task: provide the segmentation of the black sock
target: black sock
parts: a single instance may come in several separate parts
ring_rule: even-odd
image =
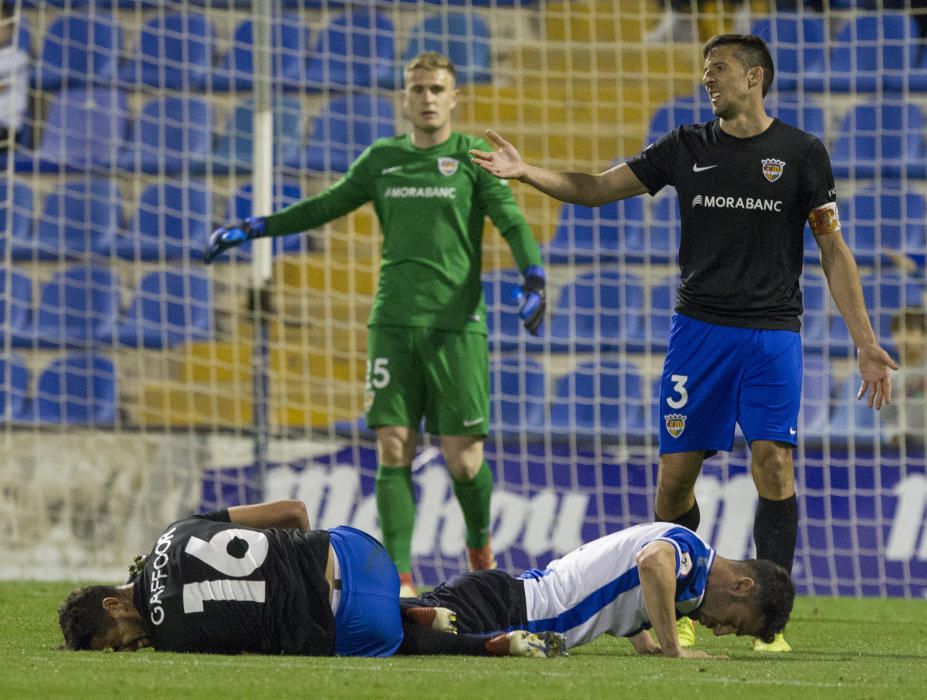
[[[783,567],[791,575],[797,536],[798,516],[797,499],[794,494],[786,499],[777,501],[760,497],[755,515],[754,530],[754,538],[757,558],[771,561]]]
[[[700,522],[700,509],[696,500],[691,509],[677,518],[669,519],[662,518],[657,512],[656,517],[658,521],[671,522],[685,527],[696,532]]]
[[[485,647],[486,642],[495,636],[490,634],[475,635],[467,634],[455,634],[437,631],[419,624],[403,621],[403,628],[404,635],[402,643],[395,653],[399,655],[461,655],[490,656],[489,652]]]

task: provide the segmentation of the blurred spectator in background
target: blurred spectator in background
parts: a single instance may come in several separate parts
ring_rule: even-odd
[[[12,5],[3,2],[0,6],[0,150],[6,150],[22,126],[27,109],[30,58],[28,54],[17,46],[16,37],[16,21]]]
[[[882,416],[886,439],[898,447],[904,444],[924,445],[927,426],[927,391],[927,314],[923,309],[910,307],[901,310],[892,320],[891,329],[894,344],[898,348],[900,368],[894,378],[894,382],[901,389],[890,404],[883,407]]]

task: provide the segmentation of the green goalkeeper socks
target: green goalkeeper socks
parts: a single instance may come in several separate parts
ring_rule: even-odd
[[[490,530],[490,505],[493,482],[493,478],[487,462],[484,460],[480,470],[472,480],[460,480],[452,479],[454,492],[462,510],[467,531],[467,547],[481,547],[487,543]]]
[[[411,572],[411,544],[415,518],[415,505],[411,467],[385,467],[381,465],[378,469],[376,480],[376,502],[383,539],[383,543],[400,573]]]

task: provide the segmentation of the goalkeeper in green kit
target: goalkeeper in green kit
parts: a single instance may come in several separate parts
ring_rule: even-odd
[[[464,516],[469,563],[472,570],[496,568],[489,535],[492,475],[483,454],[489,419],[488,345],[481,277],[483,219],[488,215],[508,243],[524,278],[520,315],[528,331],[536,335],[545,312],[545,277],[538,246],[506,183],[471,162],[469,150],[489,148],[481,139],[452,131],[451,114],[458,100],[453,63],[438,53],[424,53],[411,60],[404,69],[403,108],[413,127],[410,134],[378,140],[363,152],[340,180],[324,191],[266,217],[251,217],[240,223],[219,228],[211,234],[204,260],[210,264],[222,251],[253,238],[284,235],[316,228],[372,200],[384,235],[378,286],[368,323],[368,355],[365,400],[368,426],[376,430],[379,466],[376,482],[376,499],[384,544],[399,570],[403,596],[416,595],[411,569],[411,545],[415,514],[411,465],[418,443],[418,429],[423,419],[426,432],[437,435]]]

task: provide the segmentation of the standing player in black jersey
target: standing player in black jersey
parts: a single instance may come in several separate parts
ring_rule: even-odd
[[[488,135],[498,148],[494,152],[470,151],[474,160],[494,175],[523,181],[558,199],[593,207],[673,185],[677,191],[682,226],[679,259],[681,278],[660,390],[659,473],[655,508],[657,519],[674,522],[695,530],[700,522],[694,487],[704,459],[719,450],[731,450],[736,422],[751,446],[753,478],[760,496],[753,529],[757,555],[792,571],[798,519],[792,450],[796,444],[802,372],[799,331],[802,306],[799,279],[802,267],[804,222],[808,220],[818,245],[829,288],[855,343],[862,382],[858,396],[877,409],[892,399],[889,369],[898,367],[878,343],[867,315],[856,264],[843,238],[836,205],[836,190],[828,155],[821,141],[766,114],[764,100],[774,76],[773,61],[762,38],[746,35],[720,35],[709,40],[704,48],[703,83],[718,118],[703,124],[679,127],[646,148],[640,155],[598,175],[551,171],[527,164],[513,146],[492,131]],[[780,635],[771,645],[755,639],[756,650],[787,651],[791,648]]]
[[[160,535],[148,557],[135,567],[128,583],[122,586],[91,586],[73,591],[58,612],[66,649],[133,651],[146,647],[166,651],[187,652],[362,656],[388,656],[394,654],[447,654],[545,656],[562,655],[565,643],[563,635],[517,631],[495,635],[455,635],[403,620],[399,611],[399,575],[383,545],[364,532],[348,527],[310,531],[305,505],[296,500],[235,507],[174,522]]]

